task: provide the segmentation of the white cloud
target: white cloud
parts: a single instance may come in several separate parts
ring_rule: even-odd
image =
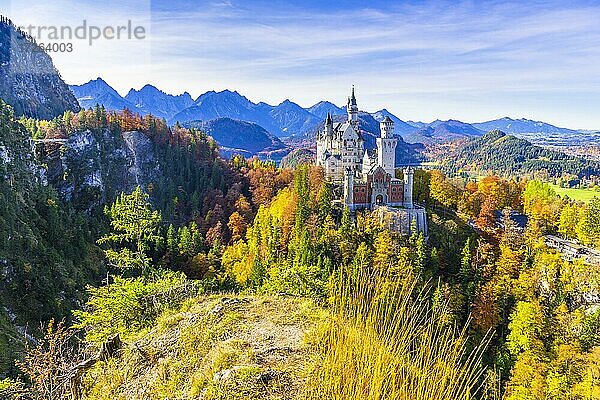
[[[178,3],[135,1],[124,4],[110,0],[102,3],[61,0],[51,3],[39,0],[24,0],[12,9],[14,19],[45,21],[79,21],[83,15],[116,23],[124,18],[133,16],[149,26],[151,38],[143,43],[101,43],[69,55],[56,55],[54,59],[66,80],[78,83],[100,75],[122,92],[149,82],[171,92],[190,91],[194,96],[211,89],[235,88],[252,99],[276,103],[286,98],[308,105],[324,98],[343,103],[350,83],[356,83],[361,90],[361,101],[366,109],[410,110],[409,118],[428,118],[453,112],[456,119],[483,119],[499,107],[521,113],[515,116],[560,115],[560,120],[574,124],[581,121],[588,97],[573,95],[600,90],[600,70],[596,69],[600,58],[600,8],[576,3],[546,2],[436,2],[333,9],[308,9],[272,1],[268,6],[253,2],[213,1]],[[564,102],[536,102],[537,97],[563,95]],[[501,92],[501,101],[494,103],[494,92]],[[586,121],[600,127],[600,117]]]

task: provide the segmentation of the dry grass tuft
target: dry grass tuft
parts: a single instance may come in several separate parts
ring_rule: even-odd
[[[337,291],[333,294],[333,318],[322,328],[320,342],[320,356],[315,362],[309,378],[304,398],[308,400],[316,399],[409,400],[443,400],[472,399],[479,391],[485,370],[480,361],[485,342],[471,350],[467,348],[466,331],[444,328],[433,314],[425,295],[416,288],[416,281],[406,278],[403,283],[395,282],[387,276],[362,272],[358,278],[340,278],[335,286]]]

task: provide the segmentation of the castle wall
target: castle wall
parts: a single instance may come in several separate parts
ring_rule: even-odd
[[[389,193],[388,195],[390,203],[393,203],[394,205],[399,204],[397,205],[403,204],[404,198],[404,184],[400,181],[392,181],[390,186],[389,189]]]
[[[369,203],[369,199],[370,195],[366,184],[355,184],[354,187],[354,194],[353,203],[363,205],[363,206]]]
[[[381,224],[382,223],[392,230],[401,232],[410,235],[416,228],[416,232],[422,232],[426,238],[428,235],[428,229],[425,209],[421,207],[417,207],[412,209],[399,209],[383,206],[385,207],[377,207],[376,211],[377,211]]]

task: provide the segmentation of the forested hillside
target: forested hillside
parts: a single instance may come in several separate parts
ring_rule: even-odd
[[[0,148],[2,172],[1,246],[3,315],[0,321],[1,367],[9,380],[0,381],[0,394],[14,398],[161,399],[172,395],[181,398],[333,398],[405,398],[416,389],[432,394],[433,398],[521,399],[526,398],[593,399],[599,385],[600,322],[598,304],[600,267],[582,258],[568,257],[545,246],[545,234],[576,240],[592,249],[600,249],[600,199],[585,205],[558,197],[548,185],[538,181],[508,180],[491,175],[474,182],[465,178],[448,178],[438,170],[415,173],[414,199],[429,210],[429,238],[419,234],[408,236],[391,229],[384,214],[364,212],[354,215],[334,201],[334,188],[319,167],[299,163],[294,169],[276,168],[272,163],[236,156],[228,161],[221,158],[215,141],[199,130],[167,125],[157,118],[97,108],[44,121],[14,117],[10,106],[2,105]],[[554,163],[564,158],[495,131],[476,142],[492,149],[502,149]],[[411,376],[412,387],[388,379],[399,371]],[[448,362],[449,369],[431,362],[432,351]],[[377,392],[369,392],[367,382],[378,384]],[[520,215],[521,227],[509,216]]]
[[[48,393],[41,384],[49,378],[57,382],[54,395],[74,390],[86,399],[179,397],[183,398],[333,398],[408,398],[416,390],[422,390],[426,399],[528,399],[595,399],[600,381],[600,321],[597,305],[599,266],[565,258],[544,244],[545,233],[576,239],[586,245],[600,249],[599,199],[585,206],[557,196],[546,183],[517,181],[488,176],[476,183],[459,178],[448,178],[440,171],[418,171],[415,177],[415,199],[430,212],[430,237],[394,233],[378,213],[360,213],[355,216],[331,203],[332,189],[319,167],[302,165],[291,171],[236,157],[226,166],[247,185],[234,195],[229,190],[224,197],[237,199],[225,227],[219,220],[209,221],[218,209],[196,210],[188,225],[171,223],[172,210],[151,202],[153,194],[138,190],[119,196],[105,212],[111,223],[99,242],[113,271],[108,282],[88,290],[89,299],[83,309],[75,311],[75,332],[56,325],[19,367],[33,384],[4,381],[5,393]],[[520,228],[507,216],[522,212],[528,222]],[[399,371],[411,378],[411,386],[388,378]],[[73,335],[83,339],[83,349],[70,348],[68,344]],[[46,345],[54,340],[70,350],[59,353]],[[76,372],[81,380],[68,382],[60,377]],[[432,355],[436,354],[445,360],[443,369]],[[366,383],[378,385],[374,393]]]
[[[155,262],[188,273],[192,278],[210,275],[211,279],[225,279],[210,273],[219,257],[219,244],[226,243],[245,229],[260,204],[267,201],[272,192],[290,179],[283,176],[275,179],[273,165],[258,162],[251,164],[235,159],[229,163],[219,157],[216,143],[201,132],[178,127],[168,128],[161,120],[124,113],[106,113],[102,108],[68,114],[50,121],[15,118],[10,107],[2,103],[0,165],[3,170],[1,224],[3,242],[0,247],[2,274],[0,302],[4,308],[2,319],[2,375],[14,370],[14,353],[26,344],[24,333],[36,335],[42,321],[72,317],[71,311],[86,297],[83,290],[86,284],[98,285],[111,267],[106,265],[96,241],[108,227],[102,208],[115,200],[120,193],[133,191],[140,184],[151,196],[151,202],[166,215],[160,228],[161,241],[152,246],[151,255]],[[31,139],[30,133],[36,138],[36,145]]]
[[[568,175],[582,177],[596,176],[600,175],[600,163],[573,156],[536,146],[525,140],[517,138],[499,131],[492,131],[479,138],[476,138],[434,146],[429,149],[429,157],[441,163],[444,168],[453,173],[463,170],[482,173],[493,172],[507,176],[522,175],[527,175],[543,177],[559,177],[563,175]]]
[[[0,304],[2,308],[0,340],[0,375],[15,370],[14,362],[15,350],[23,346],[23,333],[35,334],[40,321],[69,316],[71,310],[84,300],[81,291],[85,284],[98,282],[105,273],[101,252],[92,244],[99,233],[98,226],[61,199],[53,188],[42,184],[44,178],[33,155],[33,144],[26,130],[15,118],[11,107],[0,101],[0,200]]]

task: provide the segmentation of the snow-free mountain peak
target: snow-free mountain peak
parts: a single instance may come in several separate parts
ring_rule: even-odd
[[[306,109],[308,111],[319,118],[324,120],[328,113],[332,115],[341,115],[346,113],[345,108],[340,107],[328,101],[321,101]]]

